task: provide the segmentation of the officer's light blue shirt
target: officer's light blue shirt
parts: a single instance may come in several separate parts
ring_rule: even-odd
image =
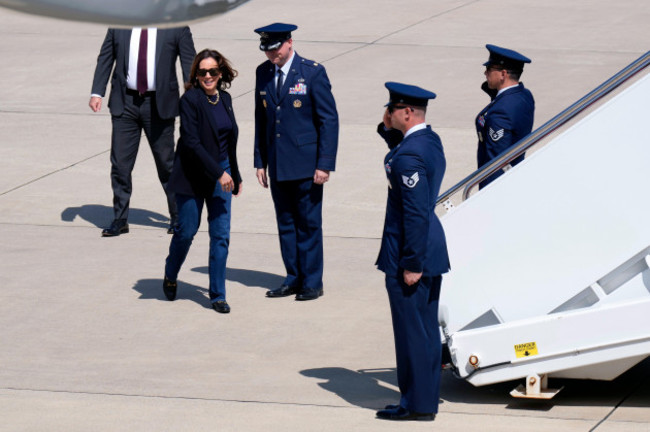
[[[496,96],[500,95],[500,94],[509,89],[513,88],[518,87],[519,84],[514,84],[516,85],[509,86],[502,89],[498,91],[498,92]]]
[[[275,68],[275,74],[274,81],[276,88],[277,86],[278,74],[278,70],[282,70],[285,81],[291,68],[291,65],[293,61],[295,55],[295,51],[293,51],[291,56],[289,59],[281,68],[276,65]]]
[[[414,126],[408,130],[405,134],[403,139],[405,139],[411,134],[418,131],[426,128],[426,122],[425,124],[424,122]]]

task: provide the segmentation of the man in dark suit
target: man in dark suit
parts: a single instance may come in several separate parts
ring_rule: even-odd
[[[323,184],[328,181],[330,172],[334,170],[338,143],[338,116],[329,80],[324,67],[316,62],[302,58],[293,50],[291,34],[298,27],[290,24],[275,23],[255,30],[261,37],[260,49],[265,52],[268,59],[256,69],[255,106],[255,135],[254,162],[259,183],[265,188],[270,186],[276,214],[281,252],[287,275],[281,287],[267,291],[267,297],[284,297],[296,293],[296,300],[314,300],[323,294],[322,274],[323,270],[322,219]]]
[[[442,274],[449,270],[449,262],[444,231],[435,213],[436,202],[446,165],[440,138],[425,122],[426,107],[429,99],[435,98],[435,94],[419,87],[392,82],[385,84],[390,93],[390,99],[378,131],[391,148],[384,161],[384,165],[389,183],[385,222],[377,266],[384,273],[391,311],[396,355],[398,385],[401,393],[399,404],[387,406],[376,413],[378,418],[388,420],[433,420],[438,410],[442,349],[437,316]]]
[[[188,81],[191,65],[196,52],[189,27],[170,29],[109,29],[100,51],[94,76],[89,106],[95,113],[100,110],[108,81],[111,77],[111,88],[109,104],[112,122],[111,161],[111,178],[113,193],[114,219],[110,226],[102,231],[102,236],[109,237],[129,232],[128,215],[132,186],[131,174],[134,166],[143,129],[151,148],[160,181],[166,193],[171,222],[169,234],[176,219],[176,204],[173,194],[166,191],[166,187],[174,161],[174,120],[178,114],[179,86],[176,74],[176,59],[180,58],[184,80]]]
[[[525,62],[530,64],[531,60],[515,51],[489,44],[485,46],[490,53],[488,62],[484,63],[486,80],[481,87],[490,96],[491,101],[478,115],[475,122],[479,141],[477,153],[477,160],[479,169],[506,151],[531,132],[533,124],[535,104],[531,92],[519,81]],[[503,174],[501,169],[479,184],[479,188],[483,188]],[[523,155],[511,161],[511,165],[516,165],[524,159]]]

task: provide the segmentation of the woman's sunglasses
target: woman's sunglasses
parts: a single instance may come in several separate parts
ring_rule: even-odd
[[[220,74],[220,72],[218,68],[212,68],[210,69],[198,69],[197,72],[197,76],[204,77],[209,73],[212,77],[215,77]]]

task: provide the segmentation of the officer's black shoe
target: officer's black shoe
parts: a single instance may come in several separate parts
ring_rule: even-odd
[[[317,299],[324,294],[323,289],[321,288],[319,289],[304,289],[299,293],[297,294],[295,299],[299,301],[313,300]]]
[[[102,237],[108,237],[119,236],[120,234],[129,233],[129,227],[128,223],[126,219],[116,219],[111,223],[110,227],[103,230],[102,233]]]
[[[284,297],[298,293],[299,289],[297,287],[293,287],[283,284],[282,286],[276,289],[267,291],[266,294],[267,297],[275,298],[278,297]]]
[[[385,420],[402,421],[432,421],[436,418],[434,413],[419,413],[410,411],[398,405],[396,408],[380,410],[376,412],[377,418]]]
[[[218,300],[212,304],[213,309],[217,312],[220,313],[229,313],[231,309],[227,302],[224,300]]]
[[[177,293],[177,282],[175,281],[169,280],[165,275],[163,283],[163,290],[165,295],[167,299],[171,301],[175,300]]]

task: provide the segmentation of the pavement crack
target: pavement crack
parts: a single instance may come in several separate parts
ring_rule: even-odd
[[[635,393],[640,390],[642,386],[647,385],[647,382],[650,378],[650,374],[646,374],[645,379],[638,380],[636,386],[632,389],[611,409],[594,427],[589,430],[589,432],[594,432],[610,418],[616,411],[620,407]]]
[[[37,182],[43,179],[55,174],[69,169],[101,155],[103,155],[109,152],[109,150],[106,150],[99,153],[90,156],[84,159],[78,161],[59,169],[55,170],[36,178],[26,182],[7,190],[0,193],[0,196],[3,196],[17,190],[29,185]]]
[[[81,391],[67,390],[45,389],[3,387],[2,390],[11,391],[41,393],[78,395],[118,397],[130,398],[151,399],[181,400],[215,402],[274,405],[289,406],[317,407],[332,408],[355,408],[355,407],[339,405],[296,402],[289,402],[254,400],[233,399],[204,397],[181,396],[161,395],[152,395],[125,393],[105,392]]]

